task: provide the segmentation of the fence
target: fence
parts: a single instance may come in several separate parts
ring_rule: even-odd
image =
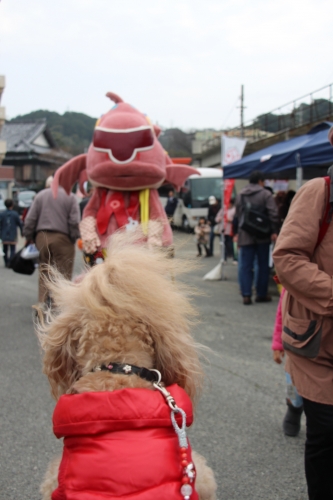
[[[296,99],[244,123],[243,128],[239,126],[223,131],[230,136],[243,137],[247,138],[249,143],[283,132],[320,121],[332,119],[333,111],[333,83],[328,85]],[[207,151],[220,144],[220,137],[217,137],[204,143],[202,147],[202,151]]]

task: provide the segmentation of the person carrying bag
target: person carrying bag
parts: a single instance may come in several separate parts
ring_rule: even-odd
[[[272,224],[265,205],[255,205],[249,201],[256,191],[247,196],[245,200],[245,195],[241,196],[242,209],[243,209],[242,219],[240,224],[240,228],[259,240],[264,239],[270,237],[272,230]]]
[[[278,228],[278,212],[276,204],[271,192],[264,188],[264,176],[262,172],[258,171],[254,171],[251,175],[247,186],[241,190],[236,199],[236,218],[239,222],[236,229],[237,233],[234,238],[237,242],[241,250],[241,257],[239,267],[240,286],[243,298],[243,304],[248,305],[252,304],[252,292],[255,261],[258,261],[258,268],[257,279],[255,284],[256,290],[256,302],[268,302],[272,300],[268,294],[269,272],[269,260],[270,244],[276,240]]]
[[[309,498],[311,500],[333,499],[333,348],[332,336],[333,314],[333,261],[332,257],[333,241],[333,226],[332,222],[333,204],[333,176],[330,170],[330,184],[326,179],[318,178],[307,181],[296,194],[280,233],[273,255],[276,270],[280,283],[285,287],[286,291],[282,304],[282,320],[283,326],[282,337],[283,347],[288,353],[286,369],[303,400],[304,410],[306,417],[305,469]],[[328,135],[333,146],[333,127]]]

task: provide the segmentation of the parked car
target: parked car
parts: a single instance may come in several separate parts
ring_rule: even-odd
[[[26,190],[28,191],[22,191],[18,192],[17,198],[14,202],[14,209],[17,210],[20,215],[22,215],[25,210],[26,209],[30,208],[31,205],[35,196],[36,196],[36,192],[31,190]]]

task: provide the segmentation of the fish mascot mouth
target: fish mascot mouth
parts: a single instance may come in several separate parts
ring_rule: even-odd
[[[144,161],[132,161],[130,166],[125,169],[123,165],[109,160],[106,154],[104,158],[101,162],[95,162],[93,171],[89,173],[88,178],[92,185],[96,187],[107,187],[108,189],[123,190],[139,190],[147,188],[156,189],[161,186],[165,178],[162,171],[159,172],[158,165]]]

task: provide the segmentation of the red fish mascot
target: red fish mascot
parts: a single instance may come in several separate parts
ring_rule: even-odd
[[[157,189],[164,183],[169,183],[178,188],[182,186],[188,176],[199,171],[191,167],[173,164],[158,140],[160,130],[157,126],[153,126],[145,115],[126,103],[117,95],[110,92],[106,94],[116,105],[97,121],[94,131],[93,140],[87,153],[73,158],[56,171],[52,187],[55,197],[60,184],[69,194],[73,185],[78,181],[82,192],[84,182],[88,180],[95,188],[92,196],[84,211],[80,227],[83,249],[86,254],[93,255],[107,247],[107,239],[120,228],[130,229],[138,224],[142,223],[148,242],[169,247],[172,243],[172,232],[164,210],[160,202]],[[151,219],[162,222],[160,234],[150,234],[148,223]]]

